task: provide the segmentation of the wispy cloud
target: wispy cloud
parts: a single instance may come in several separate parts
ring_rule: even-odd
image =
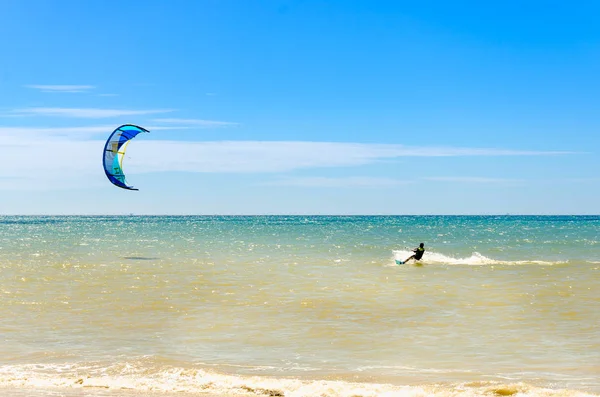
[[[425,157],[446,157],[469,156],[490,156],[494,157],[499,156],[538,156],[557,155],[576,154],[579,152],[563,151],[548,151],[526,150],[503,149],[497,148],[476,148],[454,147],[420,147],[416,148],[411,148],[409,153],[404,154],[404,156]]]
[[[384,160],[416,155],[427,156],[437,155],[456,156],[482,155],[482,151],[477,149],[470,151],[466,149],[447,149],[447,153],[435,148],[430,151],[399,145],[321,142],[275,141],[222,141],[200,142],[156,141],[143,140],[128,150],[135,150],[140,167],[135,170],[162,171],[211,172],[258,173],[269,173],[284,172],[300,169],[357,166],[368,164]],[[484,152],[489,156],[522,155],[536,155],[549,154],[545,152],[512,151],[488,149]],[[170,153],[169,157],[163,154]]]
[[[25,87],[39,90],[43,92],[68,93],[78,93],[87,92],[96,88],[95,86],[89,85],[28,85]]]
[[[491,184],[505,184],[520,183],[526,181],[522,179],[493,178],[485,177],[478,177],[460,176],[458,177],[427,177],[422,179],[433,181],[447,182],[456,183],[468,183]]]
[[[454,148],[439,149],[415,148],[398,145],[351,143],[312,142],[250,141],[221,141],[201,142],[152,140],[150,135],[128,146],[124,168],[127,174],[165,172],[228,173],[282,173],[298,170],[361,166],[384,160],[416,155],[481,156],[485,153],[489,156],[524,155],[547,155],[555,152],[537,152],[510,150]],[[57,135],[64,133],[66,129],[36,129],[37,136],[28,136],[20,130],[4,127],[0,132],[0,151],[3,155],[3,165],[0,169],[0,189],[7,187],[1,178],[27,178],[28,182],[39,181],[49,186],[62,187],[66,182],[64,176],[68,174],[70,180],[80,180],[84,185],[89,177],[99,178],[103,175],[99,159],[105,140],[66,139],[44,135],[49,132]],[[278,183],[299,186],[394,186],[402,182],[394,179],[378,178],[330,178],[314,176],[310,178],[284,179]],[[68,133],[96,134],[102,130],[107,133],[113,130],[115,126],[91,126],[93,127],[67,129]],[[491,183],[489,178],[456,178],[442,177],[437,180],[487,183]],[[68,153],[67,161],[56,161],[59,153]]]
[[[154,122],[176,124],[185,124],[190,125],[207,128],[215,127],[219,127],[234,126],[239,125],[239,123],[231,122],[219,121],[199,119],[171,118],[159,118],[153,120]]]
[[[413,182],[390,178],[372,177],[343,177],[339,178],[325,177],[304,177],[300,178],[288,178],[264,183],[264,185],[277,186],[308,187],[348,188],[355,187],[375,188],[388,187],[394,187],[409,184]]]
[[[4,143],[9,139],[13,139],[17,142],[22,142],[27,145],[31,144],[31,138],[34,137],[37,139],[41,137],[75,137],[88,138],[97,134],[108,133],[114,130],[117,126],[100,125],[102,126],[65,127],[46,128],[26,127],[0,127],[0,138],[4,138]]]
[[[10,140],[13,142],[20,142],[24,145],[30,145],[32,139],[48,139],[66,137],[80,140],[89,138],[100,135],[105,135],[107,136],[119,126],[117,123],[110,125],[100,125],[72,127],[4,127],[0,126],[0,138],[0,146]],[[190,128],[185,126],[145,126],[145,128],[151,131],[167,130],[177,130]],[[52,144],[51,140],[49,143]]]
[[[553,184],[576,183],[600,183],[600,177],[578,177],[576,178],[572,178],[548,179],[538,180],[541,182]]]
[[[32,108],[18,109],[12,112],[19,115],[48,116],[74,118],[110,118],[126,116],[146,115],[150,114],[165,113],[172,112],[172,109],[131,110],[119,109],[82,108],[64,108],[42,107],[34,107]]]

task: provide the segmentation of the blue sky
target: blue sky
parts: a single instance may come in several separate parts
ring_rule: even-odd
[[[599,136],[600,2],[507,1],[495,4],[477,1],[220,1],[4,0],[0,5],[0,150],[4,165],[0,170],[0,214],[600,214]],[[124,123],[139,124],[152,132],[138,136],[128,147],[124,167],[129,183],[141,190],[134,192],[113,187],[104,176],[101,161],[104,142],[113,129]]]

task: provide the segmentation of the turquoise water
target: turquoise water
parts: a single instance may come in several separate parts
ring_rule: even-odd
[[[121,395],[128,392],[163,393],[210,393],[220,395],[351,396],[400,395],[557,395],[600,394],[600,217],[455,216],[341,217],[311,216],[187,217],[24,217],[0,216],[0,282],[1,304],[0,386],[37,395]],[[404,260],[421,241],[427,250],[421,263],[396,266],[395,259]]]

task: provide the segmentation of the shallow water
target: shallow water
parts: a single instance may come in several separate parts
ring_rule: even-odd
[[[600,394],[600,295],[600,217],[299,217],[277,216],[251,217],[0,217],[0,281],[1,305],[0,384],[6,387],[25,387],[32,393],[72,393],[105,393],[170,392],[258,395],[483,395],[496,394],[557,395]],[[396,265],[394,259],[405,259],[420,241],[428,249],[420,264]]]

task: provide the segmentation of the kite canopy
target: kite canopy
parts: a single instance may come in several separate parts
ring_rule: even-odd
[[[111,183],[124,189],[133,190],[138,190],[126,184],[125,176],[122,167],[123,158],[127,146],[130,140],[142,132],[150,132],[147,130],[138,126],[130,124],[126,124],[119,127],[112,133],[105,144],[103,156],[103,164],[106,175]]]

